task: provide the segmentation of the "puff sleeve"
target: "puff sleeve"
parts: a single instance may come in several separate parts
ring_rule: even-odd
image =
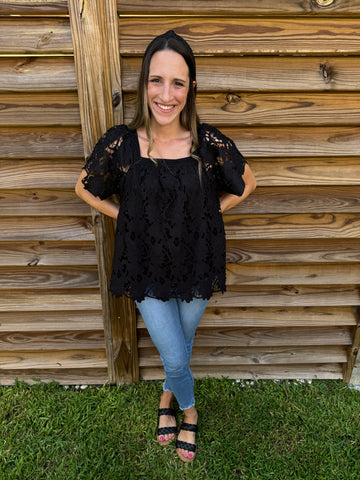
[[[243,178],[246,162],[244,158],[237,148],[234,142],[214,127],[203,124],[203,138],[206,148],[202,157],[207,170],[211,170],[215,178],[216,190],[240,196],[244,193],[245,183]]]
[[[86,190],[103,200],[116,193],[116,187],[119,176],[122,172],[121,163],[121,154],[120,149],[127,132],[127,127],[123,125],[112,127],[104,133],[104,135],[100,138],[86,162],[84,168],[87,174],[82,181]]]

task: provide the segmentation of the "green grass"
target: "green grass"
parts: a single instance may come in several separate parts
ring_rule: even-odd
[[[319,480],[359,480],[360,473],[360,393],[339,381],[314,381],[310,383],[261,381],[236,382],[226,379],[205,379],[196,381],[197,407],[200,415],[197,458],[193,464],[186,465],[177,457],[174,446],[158,447],[155,438],[158,401],[161,391],[161,382],[142,382],[134,385],[93,387],[85,389],[65,388],[54,383],[31,386],[19,382],[14,387],[0,387],[0,480],[51,480],[55,479],[116,480],[144,479],[149,480],[215,479],[264,480],[300,479]]]

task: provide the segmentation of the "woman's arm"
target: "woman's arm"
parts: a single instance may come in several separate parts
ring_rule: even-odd
[[[221,212],[223,213],[228,210],[234,207],[241,202],[246,198],[255,190],[256,186],[256,180],[248,164],[246,164],[245,169],[243,177],[245,184],[245,188],[243,194],[239,196],[227,193],[226,193],[220,197],[220,202]]]
[[[78,196],[92,207],[104,214],[112,218],[116,219],[118,215],[119,210],[119,206],[109,199],[102,200],[98,197],[96,197],[86,190],[82,182],[82,180],[87,174],[85,170],[82,171],[75,187],[75,191]]]

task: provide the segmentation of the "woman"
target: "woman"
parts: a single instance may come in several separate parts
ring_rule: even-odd
[[[212,293],[225,291],[225,238],[222,213],[245,199],[256,187],[254,176],[233,142],[216,129],[208,125],[199,123],[195,102],[197,84],[194,55],[188,43],[181,37],[170,31],[157,37],[149,44],[144,55],[139,82],[138,101],[134,118],[129,126],[121,125],[110,128],[99,141],[84,167],[76,186],[76,192],[85,201],[99,211],[117,220],[115,247],[110,289],[114,296],[126,295],[135,301],[163,363],[166,377],[160,402],[157,440],[162,446],[171,443],[177,433],[176,420],[173,403],[174,397],[185,415],[176,442],[177,453],[184,462],[194,461],[196,447],[195,437],[198,415],[195,406],[193,377],[189,365],[195,331]],[[120,196],[120,207],[109,198],[113,193]]]

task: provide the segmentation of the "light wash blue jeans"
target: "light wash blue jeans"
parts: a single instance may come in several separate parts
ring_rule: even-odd
[[[194,299],[190,302],[183,301],[175,298],[165,301],[149,297],[145,297],[143,301],[136,303],[155,346],[159,351],[166,375],[163,390],[173,392],[181,410],[189,408],[195,405],[194,390],[194,381],[190,366],[191,351],[196,330],[209,300]]]

